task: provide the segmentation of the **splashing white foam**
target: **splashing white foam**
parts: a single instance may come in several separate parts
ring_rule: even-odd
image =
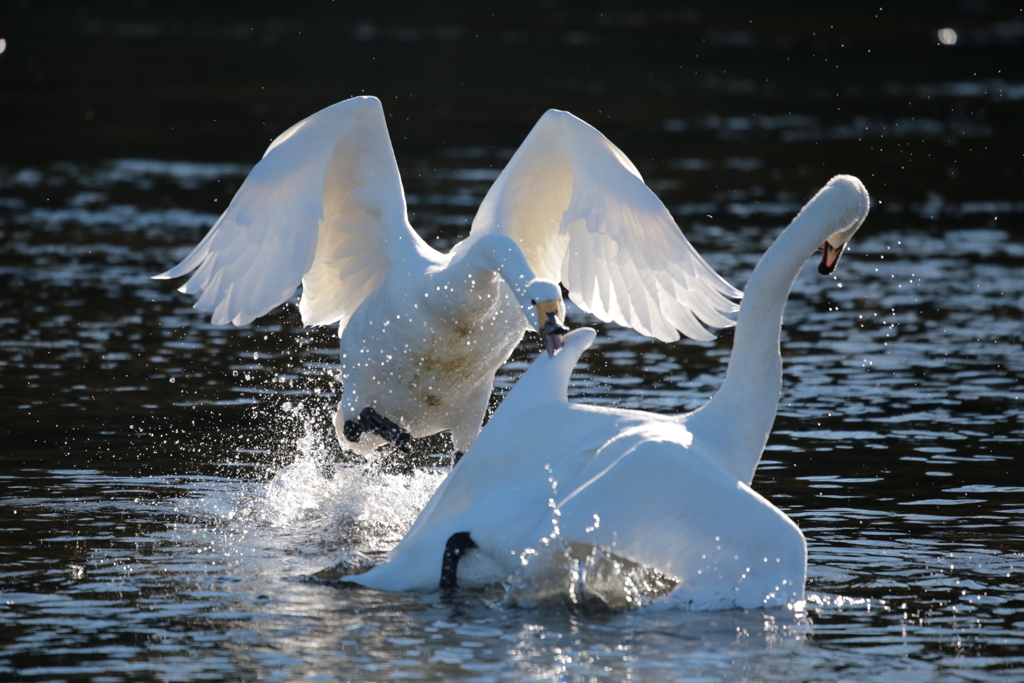
[[[234,516],[243,523],[251,523],[273,533],[278,542],[288,546],[288,552],[308,556],[330,556],[333,562],[339,552],[357,566],[390,549],[402,538],[444,477],[446,470],[415,470],[407,474],[390,474],[382,471],[372,462],[366,465],[349,465],[334,462],[332,451],[324,442],[304,413],[302,404],[295,406],[287,404],[283,411],[302,424],[303,434],[296,440],[294,457],[265,483],[254,487]]]
[[[443,479],[443,472],[416,470],[409,474],[387,474],[360,467],[346,467],[328,463],[306,453],[299,453],[293,462],[280,470],[265,486],[261,494],[247,505],[244,515],[256,522],[280,528],[299,526],[320,529],[322,541],[331,535],[336,543],[357,545],[366,552],[387,550],[400,540]]]

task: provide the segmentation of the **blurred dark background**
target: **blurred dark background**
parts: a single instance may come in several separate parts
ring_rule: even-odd
[[[360,93],[380,96],[388,112],[398,157],[435,153],[439,145],[515,146],[544,109],[564,108],[599,127],[643,168],[683,151],[689,157],[794,157],[806,168],[856,173],[867,181],[876,173],[873,193],[923,197],[921,187],[944,196],[1007,196],[997,186],[1020,187],[1022,173],[1024,11],[1012,3],[978,0],[853,3],[795,2],[666,2],[606,3],[539,0],[512,3],[448,2],[152,2],[145,0],[97,2],[6,0],[0,7],[0,37],[7,42],[0,59],[0,161],[17,164],[132,157],[255,162],[271,139],[291,124],[329,104]],[[789,140],[785,153],[772,150],[785,116],[814,117],[825,135]],[[665,131],[678,133],[672,155],[662,149]],[[956,44],[941,44],[939,30],[955,30]],[[751,116],[775,122],[751,127]],[[818,173],[806,186],[820,186]]]

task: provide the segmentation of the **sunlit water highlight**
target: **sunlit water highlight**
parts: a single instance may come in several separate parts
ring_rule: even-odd
[[[343,586],[337,574],[377,562],[401,537],[443,476],[447,461],[427,458],[411,473],[386,458],[368,462],[345,458],[334,442],[328,418],[337,399],[335,340],[330,331],[301,331],[293,307],[245,330],[213,328],[169,287],[148,278],[179,257],[215,217],[192,194],[208,195],[217,181],[237,185],[246,167],[128,160],[95,165],[65,164],[1,172],[0,314],[7,332],[0,342],[0,403],[13,435],[0,479],[0,617],[3,621],[0,676],[21,680],[193,680],[201,678],[504,679],[817,679],[1003,680],[1007,669],[1024,665],[1023,498],[1015,467],[1024,439],[1020,333],[1024,316],[1024,241],[980,216],[995,210],[1007,222],[1020,212],[1016,198],[996,198],[991,206],[944,201],[877,206],[833,279],[803,272],[787,309],[783,339],[786,379],[779,420],[753,486],[795,519],[808,537],[810,559],[807,603],[787,610],[694,614],[651,600],[611,599],[613,610],[579,591],[582,570],[624,581],[622,570],[596,557],[554,562],[551,582],[456,594],[394,595]],[[578,399],[665,412],[697,408],[720,383],[732,334],[710,344],[656,344],[609,326],[577,369],[571,392]],[[789,190],[772,197],[725,193],[678,204],[682,224],[710,263],[739,286],[801,198]],[[470,162],[462,174],[440,171],[408,185],[427,238],[443,246],[458,236],[445,226],[464,226],[493,173]],[[528,342],[498,378],[498,396],[508,390],[535,351]],[[466,181],[476,195],[455,202]],[[573,324],[594,323],[574,309]]]

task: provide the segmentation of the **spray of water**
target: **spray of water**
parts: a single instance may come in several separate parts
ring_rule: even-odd
[[[587,544],[567,541],[562,537],[559,522],[562,513],[557,507],[558,481],[550,475],[551,496],[548,503],[550,511],[550,532],[542,538],[535,548],[528,548],[520,555],[521,569],[504,583],[504,602],[508,605],[531,607],[543,606],[564,607],[585,613],[616,612],[640,608],[670,593],[679,584],[674,578],[651,568],[631,562],[615,555],[614,548],[602,548]],[[595,514],[595,526],[601,522]]]
[[[240,516],[254,523],[279,529],[302,531],[297,536],[301,544],[319,549],[336,548],[356,571],[365,563],[384,554],[400,540],[442,480],[446,472],[443,468],[413,469],[406,473],[392,473],[380,466],[387,453],[358,464],[335,460],[334,434],[322,435],[315,430],[313,420],[298,406],[287,413],[302,426],[301,436],[296,440],[292,460],[283,466],[243,505]]]

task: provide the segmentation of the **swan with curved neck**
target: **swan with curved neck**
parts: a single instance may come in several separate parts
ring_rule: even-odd
[[[346,580],[385,590],[436,590],[446,545],[455,533],[462,542],[455,569],[448,563],[446,586],[499,582],[536,561],[536,549],[556,543],[589,545],[672,576],[680,582],[672,597],[693,609],[710,609],[776,605],[802,599],[806,568],[806,546],[802,533],[789,518],[749,486],[773,423],[781,387],[780,332],[785,301],[804,262],[823,241],[841,250],[864,221],[869,207],[868,194],[857,178],[837,175],[808,203],[762,258],[750,280],[739,316],[732,355],[722,388],[706,406],[689,414],[669,415],[568,403],[568,383],[575,363],[596,335],[586,327],[565,335],[565,347],[555,358],[539,357],[508,395],[478,439],[439,488],[386,563]]]
[[[721,462],[742,481],[750,483],[773,424],[782,384],[780,340],[783,311],[796,277],[816,247],[821,249],[823,255],[818,269],[821,274],[831,274],[837,265],[839,256],[861,225],[869,209],[869,197],[862,183],[852,176],[836,176],[809,201],[764,255],[752,274],[745,290],[748,298],[739,312],[730,361],[723,384],[709,403],[684,418],[688,426],[707,440],[707,448],[717,453]],[[743,429],[727,429],[740,415],[745,425]]]
[[[683,237],[671,216],[624,154],[595,129],[570,114],[552,110],[543,115],[484,198],[467,238],[445,255],[431,248],[409,225],[404,192],[379,100],[362,96],[333,105],[292,126],[272,143],[210,232],[180,264],[158,277],[171,279],[195,271],[180,291],[200,295],[195,307],[212,313],[212,323],[244,325],[288,300],[302,284],[299,308],[304,325],[339,324],[343,396],[335,422],[342,444],[364,454],[388,440],[405,449],[410,439],[450,429],[456,450],[465,451],[478,435],[495,375],[527,330],[539,331],[552,355],[560,344],[564,314],[561,285],[583,310],[668,342],[685,335],[704,340],[714,338],[703,326],[730,327],[740,294],[713,271]]]

